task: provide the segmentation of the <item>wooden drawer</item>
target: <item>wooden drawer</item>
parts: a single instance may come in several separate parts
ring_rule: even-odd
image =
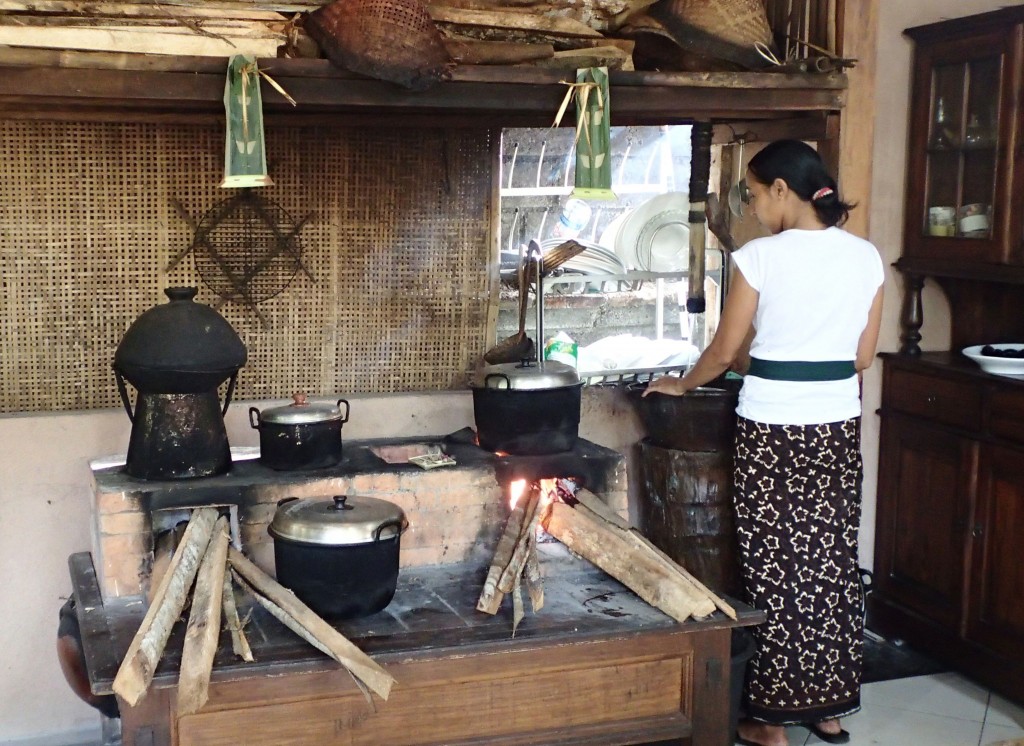
[[[943,423],[971,430],[980,430],[982,396],[979,388],[972,384],[940,377],[901,370],[892,370],[885,396],[886,405],[895,410],[931,419]]]
[[[1024,443],[1024,393],[1004,391],[994,391],[991,396],[989,402],[989,428],[992,435],[1017,443]]]

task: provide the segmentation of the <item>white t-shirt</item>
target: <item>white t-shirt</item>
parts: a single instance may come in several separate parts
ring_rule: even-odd
[[[874,298],[885,276],[878,250],[870,243],[836,227],[819,230],[786,230],[776,235],[752,240],[732,254],[734,264],[760,296],[754,319],[755,334],[750,351],[752,357],[776,361],[853,361]],[[744,418],[764,423],[801,425],[836,422],[861,415],[861,407],[857,375],[844,380],[803,382],[771,380],[747,375],[740,394],[737,413]]]

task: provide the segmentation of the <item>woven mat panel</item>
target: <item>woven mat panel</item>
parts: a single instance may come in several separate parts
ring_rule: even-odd
[[[165,300],[163,288],[174,285],[199,286],[198,301],[214,306],[232,323],[248,348],[249,361],[240,373],[238,398],[285,398],[298,389],[318,395],[459,388],[487,346],[486,323],[493,260],[489,220],[491,135],[487,132],[393,131],[323,128],[268,128],[266,140],[273,187],[257,190],[298,222],[310,215],[301,230],[302,262],[314,279],[299,270],[284,291],[252,308],[218,298],[201,280],[191,253],[166,269],[192,242],[194,230],[173,203],[177,200],[194,223],[236,191],[218,189],[223,169],[224,134],[218,127],[0,121],[0,393],[0,412],[71,410],[120,406],[110,366],[117,343],[138,314]]]

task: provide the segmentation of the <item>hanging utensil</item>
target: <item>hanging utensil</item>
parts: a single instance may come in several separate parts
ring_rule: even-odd
[[[727,199],[730,211],[736,216],[742,218],[744,213],[744,196],[746,192],[746,181],[741,177],[743,165],[744,141],[740,139],[739,144],[738,156],[736,160],[736,176],[733,184],[729,191]]]
[[[528,284],[526,274],[526,269],[528,258],[525,253],[525,247],[521,246],[517,272],[519,296],[518,319],[518,332],[504,339],[485,353],[484,361],[492,365],[508,363],[517,363],[524,359],[533,357],[535,348],[533,340],[528,337],[525,330],[528,293]]]

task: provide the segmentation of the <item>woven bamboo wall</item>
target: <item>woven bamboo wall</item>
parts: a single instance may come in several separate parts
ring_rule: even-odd
[[[296,390],[323,393],[410,391],[459,387],[484,350],[494,248],[490,225],[491,143],[488,132],[384,131],[357,129],[268,128],[267,153],[275,186],[259,190],[298,221],[313,213],[301,231],[302,258],[316,282],[300,272],[282,293],[256,306],[266,323],[241,303],[223,303],[203,285],[191,254],[167,272],[173,258],[192,244],[193,230],[172,203],[177,199],[195,220],[233,192],[217,188],[223,173],[224,134],[222,128],[159,124],[80,124],[0,121],[0,412],[86,409],[119,405],[110,366],[116,346],[129,324],[143,311],[165,300],[162,290],[171,285],[198,285],[200,302],[212,304],[233,324],[249,350],[249,361],[240,376],[238,398],[283,398]]]

